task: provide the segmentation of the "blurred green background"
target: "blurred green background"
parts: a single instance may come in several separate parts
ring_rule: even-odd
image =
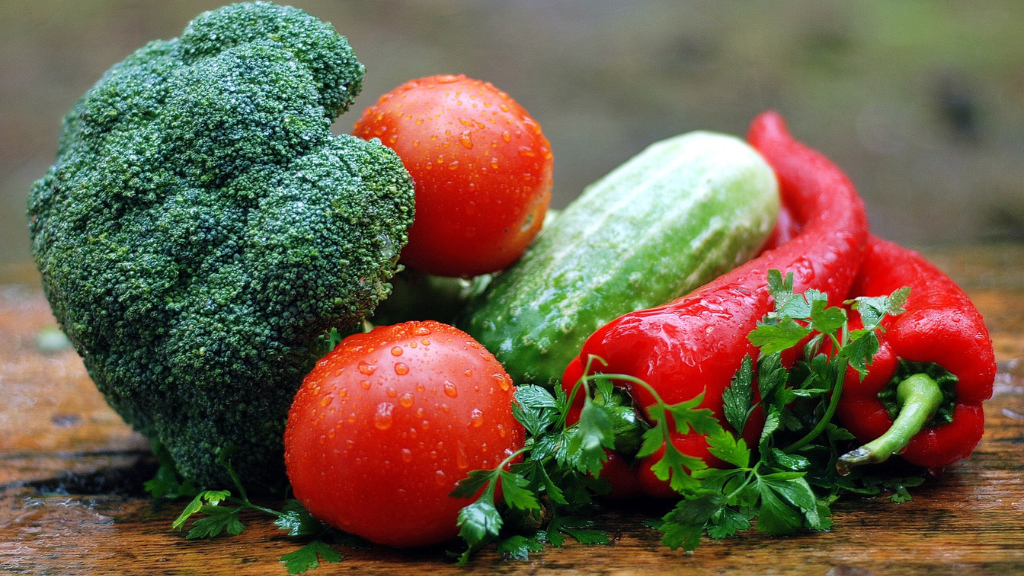
[[[368,70],[363,92],[353,109],[336,123],[335,131],[347,132],[364,107],[404,80],[436,73],[460,73],[490,81],[512,95],[541,123],[556,155],[554,206],[562,207],[590,183],[653,141],[696,128],[743,134],[752,116],[769,107],[784,113],[795,136],[826,153],[847,171],[865,198],[875,233],[913,245],[1024,240],[1024,2],[1017,0],[742,1],[738,0],[460,0],[384,1],[306,0],[291,3],[331,23],[348,38]],[[177,37],[191,17],[225,3],[211,0],[0,0],[0,271],[32,270],[24,215],[27,190],[52,162],[62,116],[105,70],[151,39]]]

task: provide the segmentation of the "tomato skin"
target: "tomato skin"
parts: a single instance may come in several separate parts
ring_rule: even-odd
[[[355,125],[352,134],[367,139],[376,137],[397,153],[415,181],[416,215],[400,259],[408,267],[428,274],[467,277],[502,270],[519,258],[539,231],[550,203],[554,157],[539,124],[513,99],[489,83],[457,75],[439,75],[410,81],[382,96],[376,104],[366,109]]]
[[[464,332],[432,320],[377,328],[369,333],[350,336],[323,358],[304,380],[290,410],[284,439],[286,469],[296,497],[315,517],[339,529],[381,544],[406,547],[440,543],[457,536],[457,513],[472,500],[449,497],[449,493],[470,470],[495,467],[524,444],[525,431],[511,414],[514,390],[511,379],[493,356]]]

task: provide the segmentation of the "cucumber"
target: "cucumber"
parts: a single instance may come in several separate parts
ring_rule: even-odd
[[[700,130],[657,142],[585,189],[552,223],[544,228],[520,260],[494,278],[486,290],[469,302],[458,325],[495,355],[517,384],[555,385],[590,333],[622,314],[663,304],[687,293],[754,256],[771,232],[779,209],[778,185],[773,170],[753,148],[736,137]]]

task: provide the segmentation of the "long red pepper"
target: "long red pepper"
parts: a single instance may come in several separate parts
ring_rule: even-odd
[[[940,469],[969,455],[980,440],[984,431],[983,401],[991,397],[996,368],[992,342],[981,315],[964,292],[944,273],[916,252],[871,235],[861,269],[851,289],[851,296],[881,296],[907,285],[911,290],[903,314],[884,319],[879,349],[863,381],[852,369],[848,372],[837,410],[840,423],[868,445],[841,457],[840,468],[882,461],[896,452],[912,464],[932,469]],[[948,381],[950,389],[941,391],[942,380]],[[851,312],[851,324],[857,320],[856,312]]]
[[[814,289],[828,293],[831,305],[838,305],[848,291],[861,260],[868,229],[862,200],[845,174],[827,158],[792,138],[779,114],[767,111],[753,120],[747,139],[766,159],[778,175],[783,203],[788,206],[799,232],[789,240],[689,294],[663,306],[624,315],[597,330],[584,345],[579,356],[566,368],[562,385],[568,390],[580,379],[591,355],[602,358],[601,373],[632,375],[650,384],[668,405],[689,400],[704,392],[701,407],[709,408],[724,423],[722,394],[747,354],[756,359],[758,350],[746,338],[772,306],[766,280],[769,268],[794,273],[794,292]],[[708,451],[705,438],[691,433],[672,437],[673,444],[686,454],[703,458],[710,466],[721,465]],[[643,491],[654,496],[672,496],[668,484],[655,478],[649,467],[661,456],[657,453],[640,462],[639,471]],[[646,409],[655,400],[642,388],[624,385],[637,404]],[[749,443],[756,441],[762,422],[757,413],[750,420],[744,434]]]

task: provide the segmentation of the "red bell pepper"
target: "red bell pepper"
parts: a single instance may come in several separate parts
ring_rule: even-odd
[[[903,313],[883,320],[884,331],[880,336],[880,347],[863,381],[853,369],[848,371],[837,410],[840,423],[866,445],[841,457],[840,470],[860,464],[880,462],[897,452],[910,463],[936,471],[969,455],[980,440],[984,431],[983,401],[991,397],[996,369],[993,345],[981,315],[964,292],[944,273],[916,252],[871,235],[863,263],[851,291],[851,296],[881,296],[907,285],[911,289]],[[851,323],[858,319],[856,312],[850,311]]]
[[[709,408],[723,422],[723,393],[747,354],[756,359],[758,351],[746,337],[773,307],[766,282],[769,268],[794,273],[794,291],[813,289],[828,293],[831,305],[839,305],[848,291],[859,265],[868,233],[863,203],[846,175],[827,158],[792,138],[779,114],[767,111],[754,119],[747,138],[775,170],[778,177],[783,203],[790,208],[797,233],[790,239],[689,294],[663,306],[627,314],[598,329],[585,343],[578,357],[566,369],[562,382],[567,392],[580,379],[591,355],[603,359],[602,373],[631,375],[648,383],[668,405],[689,400],[704,392],[701,408]],[[711,467],[722,463],[708,453],[706,439],[698,434],[675,434],[671,441],[682,453],[702,458]],[[668,483],[657,479],[650,468],[660,457],[659,452],[639,462],[639,481],[647,495],[672,496]],[[650,393],[639,387],[623,384],[638,406],[645,409],[655,402]],[[757,440],[764,417],[756,410],[743,433],[749,443]]]

